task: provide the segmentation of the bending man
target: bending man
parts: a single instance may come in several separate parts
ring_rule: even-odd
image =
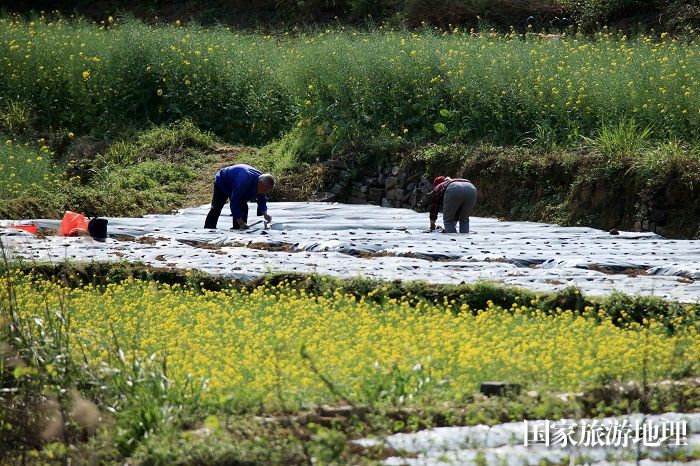
[[[214,182],[214,191],[210,210],[206,218],[204,228],[215,229],[223,207],[228,199],[230,203],[230,207],[233,218],[233,229],[248,229],[247,221],[248,217],[248,201],[257,200],[257,216],[263,215],[266,222],[271,222],[271,216],[267,214],[267,195],[274,187],[275,181],[271,174],[262,174],[250,165],[238,164],[221,169],[216,175]]]
[[[459,221],[459,233],[469,233],[469,218],[475,205],[477,198],[477,191],[474,185],[470,181],[463,179],[452,179],[448,177],[440,176],[433,181],[433,190],[431,194],[430,221],[430,229],[434,231],[439,210],[443,210],[444,233],[457,233],[456,225]]]

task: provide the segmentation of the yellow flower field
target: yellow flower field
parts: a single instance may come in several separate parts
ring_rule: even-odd
[[[335,399],[311,365],[349,399],[361,402],[453,401],[459,401],[485,380],[508,380],[533,389],[577,390],[610,378],[640,380],[645,367],[651,380],[667,377],[672,369],[688,362],[697,374],[700,337],[694,313],[676,320],[677,330],[672,336],[660,323],[653,320],[620,328],[604,316],[577,316],[565,310],[548,314],[523,306],[505,310],[491,305],[481,310],[457,309],[449,302],[434,304],[408,297],[381,303],[340,293],[313,296],[286,285],[243,292],[235,289],[200,293],[187,288],[136,281],[108,285],[104,290],[89,286],[73,290],[43,281],[33,284],[20,277],[15,290],[21,315],[30,323],[46,318],[46,313],[62,315],[68,322],[74,356],[96,368],[103,363],[113,366],[122,348],[125,360],[167,357],[167,376],[183,384],[187,378],[208,380],[208,396],[220,400],[235,399],[245,404],[277,406],[280,400],[300,406]]]
[[[642,128],[650,127],[654,139],[696,140],[700,121],[700,54],[697,40],[682,40],[665,34],[630,37],[602,31],[593,38],[574,34],[546,37],[535,34],[477,33],[463,30],[414,32],[327,30],[312,34],[251,35],[220,28],[149,26],[133,21],[99,24],[42,17],[28,22],[10,16],[0,19],[0,104],[11,99],[22,104],[40,126],[62,127],[80,134],[115,130],[127,123],[165,123],[186,117],[230,142],[267,143],[295,128],[322,143],[348,142],[370,136],[389,140],[426,142],[444,139],[476,142],[485,137],[504,143],[521,143],[524,136],[550,137],[574,145],[581,136],[594,136],[601,127],[615,127],[632,119]]]

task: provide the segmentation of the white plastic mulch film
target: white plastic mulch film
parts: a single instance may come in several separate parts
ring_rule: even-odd
[[[104,243],[85,238],[48,236],[41,239],[23,231],[0,228],[3,242],[12,257],[33,261],[138,261],[154,266],[201,270],[208,273],[250,280],[271,271],[298,272],[315,272],[341,277],[365,277],[386,280],[416,280],[446,284],[470,283],[482,280],[496,281],[537,291],[555,291],[574,285],[589,295],[604,295],[616,290],[631,294],[651,295],[686,302],[700,302],[700,241],[665,239],[652,233],[621,232],[618,236],[597,229],[526,222],[505,222],[490,218],[471,218],[471,234],[446,234],[428,231],[428,215],[405,209],[382,208],[375,206],[320,203],[282,203],[270,203],[269,210],[277,227],[265,230],[262,223],[246,231],[230,230],[231,216],[221,215],[217,231],[202,229],[209,206],[181,210],[177,215],[153,215],[142,218],[109,218],[109,239]],[[58,221],[34,220],[40,227],[57,229]]]
[[[700,413],[665,413],[648,416],[637,414],[615,418],[572,420],[514,422],[490,426],[483,425],[460,427],[444,427],[420,431],[415,433],[397,434],[379,439],[363,439],[353,442],[364,447],[385,447],[396,453],[384,461],[385,465],[432,466],[455,465],[465,466],[488,465],[523,466],[535,466],[543,464],[583,464],[594,466],[700,466],[700,460],[689,460],[700,447]],[[531,438],[525,441],[537,429],[541,434],[545,429],[545,423],[550,423],[547,440],[534,444]],[[685,458],[682,462],[671,458]]]

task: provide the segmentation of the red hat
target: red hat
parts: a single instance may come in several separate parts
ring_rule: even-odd
[[[445,176],[439,176],[435,178],[433,182],[433,187],[434,187],[442,183],[446,179]]]

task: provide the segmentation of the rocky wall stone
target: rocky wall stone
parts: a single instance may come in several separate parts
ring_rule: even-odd
[[[346,170],[340,170],[332,174],[329,178],[328,192],[324,198],[328,200],[356,204],[373,204],[388,207],[408,208],[413,209],[425,208],[429,203],[429,194],[432,190],[432,183],[420,173],[406,169],[402,170],[397,164],[392,166],[378,166],[372,176],[352,179],[350,172]]]

